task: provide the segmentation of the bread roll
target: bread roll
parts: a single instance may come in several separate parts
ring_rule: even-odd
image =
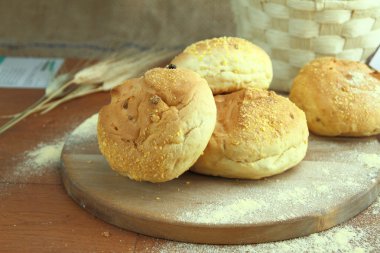
[[[132,179],[140,181],[163,182],[176,178],[192,166],[205,148],[214,129],[216,121],[216,108],[212,93],[205,80],[193,71],[182,69],[173,69],[155,68],[145,73],[143,77],[129,80],[111,91],[111,103],[103,107],[99,112],[98,131],[98,139],[100,150],[108,161],[112,169],[119,173]]]
[[[278,174],[298,164],[305,157],[308,141],[308,130],[304,113],[286,98],[278,95],[271,91],[255,89],[244,89],[230,94],[215,96],[218,114],[217,125],[209,143],[203,154],[193,167],[192,171],[204,174],[231,178],[258,179]]]
[[[366,136],[375,135],[380,133],[380,80],[376,77],[376,73],[363,63],[346,60],[342,60],[330,57],[322,57],[314,60],[302,68],[293,83],[290,94],[290,99],[300,108],[305,112],[307,119],[309,130],[316,134],[327,136]]]
[[[218,94],[235,91],[244,88],[253,87],[267,89],[271,82],[273,76],[272,69],[272,64],[270,58],[262,49],[248,41],[243,39],[232,37],[221,37],[200,41],[189,46],[180,54],[173,59],[172,63],[178,66],[190,69],[199,73],[202,77],[206,79],[214,94]]]

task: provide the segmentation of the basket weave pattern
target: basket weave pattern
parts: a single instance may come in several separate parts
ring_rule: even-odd
[[[349,1],[338,0],[230,0],[234,12],[238,36],[248,39],[264,49],[271,57],[273,63],[274,77],[271,88],[280,91],[289,91],[293,79],[297,74],[300,68],[308,62],[317,57],[324,56],[332,56],[359,61],[368,58],[380,44],[380,0],[353,0]]]

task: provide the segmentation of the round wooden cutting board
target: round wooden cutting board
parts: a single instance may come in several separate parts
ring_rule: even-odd
[[[343,222],[367,208],[376,198],[380,191],[380,137],[362,138],[322,138],[310,135],[307,156],[298,166],[280,175],[262,180],[238,180],[204,176],[188,172],[176,179],[169,182],[156,184],[144,182],[135,182],[112,171],[98,149],[96,134],[97,114],[80,125],[68,138],[62,152],[62,178],[68,194],[82,207],[97,217],[120,227],[139,233],[156,237],[187,242],[217,244],[235,244],[267,242],[294,238],[324,230]]]

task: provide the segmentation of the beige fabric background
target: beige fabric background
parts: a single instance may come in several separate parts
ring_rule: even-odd
[[[34,55],[96,57],[107,52],[112,48],[116,48],[133,46],[144,47],[156,44],[171,47],[182,47],[198,40],[211,37],[236,34],[229,0],[87,0],[0,0],[0,53],[15,55]]]

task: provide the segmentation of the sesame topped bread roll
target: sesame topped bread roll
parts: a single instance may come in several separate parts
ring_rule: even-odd
[[[305,112],[310,131],[316,134],[326,136],[366,136],[375,135],[380,133],[380,78],[377,73],[363,63],[347,60],[343,60],[330,57],[322,57],[314,60],[302,68],[293,83],[290,94],[290,99]]]
[[[233,93],[215,96],[218,114],[216,128],[207,147],[192,169],[192,171],[203,174],[230,178],[257,179],[274,175],[281,173],[299,163],[305,156],[308,144],[308,130],[305,115],[299,108],[286,98],[278,95],[271,91],[256,89],[244,89]]]
[[[162,182],[176,178],[187,170],[194,164],[205,148],[214,129],[216,121],[216,108],[212,93],[205,80],[192,70],[180,69],[156,68],[146,72],[143,77],[129,80],[111,91],[112,100],[110,104],[103,107],[99,112],[98,133],[98,139],[100,150],[110,164],[111,168],[120,174],[139,181]]]
[[[202,77],[206,79],[214,95],[224,93],[236,91],[243,88],[258,88],[267,89],[269,86],[273,77],[271,60],[264,50],[248,41],[240,38],[230,37],[222,37],[199,41],[189,46],[181,53],[172,60],[172,63],[180,67],[187,68],[199,73]]]

